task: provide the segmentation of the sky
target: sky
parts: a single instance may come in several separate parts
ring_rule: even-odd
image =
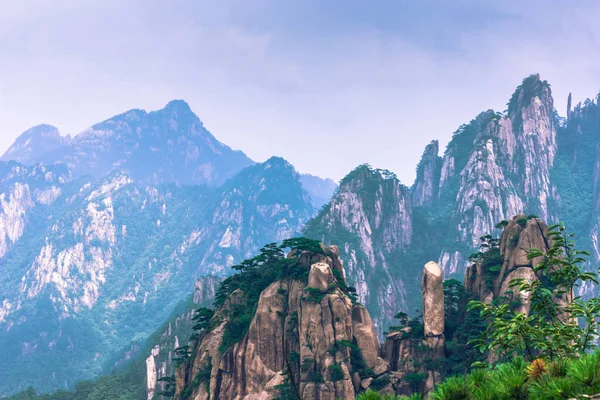
[[[217,139],[261,162],[274,155],[286,158],[301,172],[339,180],[361,162],[391,170],[408,186],[414,181],[415,168],[427,143],[438,138],[442,151],[456,129],[486,109],[505,110],[509,97],[525,76],[536,72],[551,83],[557,110],[564,116],[569,91],[575,102],[598,95],[600,88],[600,3],[595,0],[437,0],[214,0],[0,0],[0,153],[7,149],[20,133],[43,122],[58,127],[62,134],[77,134],[88,127],[130,109],[139,108],[149,111],[162,108],[172,99],[184,99]]]

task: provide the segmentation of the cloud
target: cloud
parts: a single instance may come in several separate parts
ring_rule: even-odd
[[[6,148],[19,133],[41,122],[57,125],[63,132],[76,133],[93,124],[130,108],[158,109],[175,97],[185,99],[218,139],[260,161],[276,154],[285,157],[301,171],[339,179],[362,161],[394,171],[408,185],[414,178],[414,169],[425,145],[435,138],[445,144],[455,129],[489,107],[502,111],[514,88],[530,73],[538,72],[553,85],[557,107],[563,114],[569,90],[577,100],[596,95],[600,87],[598,39],[600,7],[590,1],[570,3],[539,1],[388,1],[368,2],[349,0],[286,2],[272,0],[242,1],[119,1],[34,0],[10,3],[0,17],[0,97],[0,149]]]

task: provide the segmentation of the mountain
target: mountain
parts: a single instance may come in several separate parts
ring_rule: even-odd
[[[460,380],[473,361],[483,361],[495,356],[493,352],[483,354],[473,346],[472,339],[480,338],[485,325],[484,318],[466,308],[469,300],[491,301],[511,290],[515,296],[514,302],[525,315],[530,315],[530,300],[516,288],[509,288],[510,279],[522,277],[533,281],[547,277],[540,271],[533,271],[538,260],[526,257],[533,247],[547,253],[551,239],[546,224],[540,219],[519,214],[506,222],[500,240],[492,241],[469,267],[463,282],[444,279],[443,271],[434,261],[428,262],[417,272],[420,294],[416,294],[423,315],[415,318],[397,314],[398,325],[391,327],[380,347],[369,312],[356,298],[344,279],[345,273],[337,245],[326,246],[303,239],[299,246],[285,243],[279,248],[265,248],[260,256],[243,265],[249,266],[224,282],[217,291],[218,307],[213,313],[206,310],[198,313],[197,335],[182,348],[189,349],[182,357],[182,363],[162,390],[172,393],[174,400],[251,399],[297,398],[306,400],[352,400],[369,389],[388,396],[420,394],[426,397],[445,377],[457,376]],[[561,292],[556,288],[553,300],[560,304]],[[288,246],[293,249],[286,255],[282,250]],[[363,167],[358,173],[366,173]]]
[[[227,180],[226,167],[199,186],[186,186],[183,178],[166,185],[178,174],[163,165],[185,166],[182,176],[189,180],[196,163],[184,165],[184,149],[190,141],[161,141],[167,136],[200,132],[199,123],[171,123],[190,110],[178,102],[153,113],[135,110],[98,125],[45,155],[54,164],[26,167],[15,162],[0,164],[0,247],[2,275],[0,281],[0,347],[8,349],[0,365],[1,391],[12,392],[33,383],[46,390],[72,384],[78,379],[109,370],[164,321],[200,275],[226,277],[234,264],[257,253],[262,244],[281,240],[301,233],[326,245],[339,245],[338,257],[345,262],[345,282],[356,289],[357,300],[365,305],[380,341],[400,310],[412,316],[423,306],[421,272],[425,261],[436,260],[445,277],[463,279],[484,234],[499,236],[508,218],[521,213],[525,221],[537,220],[537,215],[550,224],[563,220],[577,235],[579,247],[591,250],[595,262],[600,262],[600,115],[599,98],[573,106],[569,97],[567,119],[557,116],[549,83],[532,74],[517,87],[504,112],[486,110],[458,129],[442,153],[436,140],[427,145],[417,168],[417,177],[411,188],[401,183],[393,173],[363,165],[350,172],[336,188],[329,182],[299,175],[284,159],[273,158],[264,163],[249,165]],[[154,141],[169,150],[164,157],[148,149]],[[101,178],[81,175],[96,168]],[[243,313],[242,329],[254,316]],[[315,208],[326,200],[315,217]],[[591,294],[584,285],[581,294]],[[53,376],[42,382],[39,376]]]
[[[99,180],[88,177],[73,178],[65,165],[27,167],[13,162],[0,164],[1,213],[0,340],[3,356],[0,361],[0,393],[10,393],[32,385],[41,390],[70,387],[80,379],[91,378],[115,366],[117,354],[122,350],[141,343],[167,318],[176,305],[188,295],[196,278],[205,275],[225,276],[232,265],[257,252],[261,244],[280,240],[295,235],[314,213],[309,197],[302,187],[299,174],[282,158],[272,158],[265,162],[248,167],[220,187],[163,185],[141,186],[123,172],[114,172]]]
[[[217,140],[204,126],[184,100],[174,100],[158,111],[131,110],[94,125],[73,138],[60,136],[57,128],[47,125],[36,126],[21,134],[0,159],[4,161],[16,161],[26,165],[41,163],[48,165],[56,163],[67,164],[75,176],[89,175],[99,179],[114,171],[121,171],[140,185],[177,184],[206,184],[212,186],[219,186],[244,168],[255,163],[242,152],[233,150]],[[308,174],[301,174],[301,182],[311,197],[314,207],[318,209],[329,200],[337,185],[333,181]]]
[[[77,135],[71,140],[58,143],[56,139],[58,133],[54,128],[53,145],[45,148],[42,143],[36,143],[36,148],[29,152],[26,144],[34,142],[31,131],[35,132],[36,138],[41,135],[39,128],[34,128],[20,136],[3,158],[31,163],[40,162],[45,164],[62,163],[67,164],[76,176],[89,175],[100,179],[113,170],[121,170],[137,183],[154,185],[166,183],[218,185],[253,163],[243,152],[234,150],[218,141],[205,127],[186,102],[179,100],[170,101],[162,110],[150,112],[138,109],[129,111],[97,124]]]
[[[199,332],[200,339],[194,342],[186,362],[176,370],[174,399],[200,399],[271,398],[278,395],[309,399],[353,399],[357,388],[350,376],[354,372],[360,387],[360,374],[365,377],[374,370],[380,374],[387,369],[386,362],[379,356],[379,345],[366,307],[354,302],[345,284],[343,268],[335,247],[321,248],[317,244],[312,252],[300,246],[286,256],[281,252],[266,249],[257,261],[262,268],[244,270],[237,277],[240,285],[231,286],[235,281],[236,276],[222,285],[219,294],[225,295],[210,321],[205,321]],[[271,269],[278,270],[279,275],[269,276]]]
[[[43,124],[29,129],[19,136],[13,144],[0,159],[3,161],[15,161],[27,165],[33,164],[40,160],[44,154],[54,151],[65,145],[71,140],[70,136],[62,137],[57,128],[52,126]]]
[[[481,113],[469,123],[459,127],[441,156],[437,140],[427,146],[417,167],[417,177],[411,188],[402,185],[392,173],[362,165],[343,178],[333,198],[304,229],[304,235],[328,244],[337,243],[340,247],[340,256],[347,261],[349,285],[356,286],[360,301],[367,305],[380,338],[397,311],[413,312],[419,305],[414,300],[419,289],[417,272],[425,260],[437,260],[446,276],[461,278],[469,264],[468,257],[478,249],[480,237],[489,233],[499,235],[498,223],[516,214],[535,215],[552,223],[563,221],[580,235],[582,247],[595,253],[596,261],[600,261],[600,251],[597,245],[600,229],[599,185],[600,167],[600,113],[596,102],[589,100],[570,109],[568,121],[560,118],[555,111],[550,85],[537,75],[530,75],[519,85],[509,101],[507,110],[501,113],[490,110]]]
[[[305,228],[303,232],[306,236],[327,244],[340,243],[340,257],[347,262],[346,269],[350,284],[356,288],[359,299],[371,312],[375,326],[382,332],[383,321],[391,321],[394,314],[401,308],[417,307],[413,300],[416,294],[420,259],[410,266],[406,265],[409,249],[414,248],[413,215],[409,188],[401,184],[395,175],[386,171],[373,169],[367,165],[361,165],[343,179],[333,198]]]
[[[304,188],[310,196],[316,209],[319,209],[330,201],[334,193],[338,186],[334,181],[328,178],[324,179],[310,174],[301,174],[301,180]]]

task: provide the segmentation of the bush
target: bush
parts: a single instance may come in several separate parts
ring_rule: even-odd
[[[343,380],[345,379],[345,375],[342,368],[340,366],[336,365],[329,365],[328,369],[330,376],[330,380],[334,382]]]

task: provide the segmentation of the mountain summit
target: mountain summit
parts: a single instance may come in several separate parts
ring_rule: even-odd
[[[33,128],[21,135],[4,156],[2,160],[14,160],[27,164],[42,162],[46,164],[63,163],[68,165],[76,175],[91,175],[99,179],[113,170],[121,170],[137,182],[144,184],[156,184],[165,183],[218,185],[254,162],[242,152],[233,150],[216,139],[204,126],[184,100],[173,100],[160,110],[148,112],[136,108],[92,126],[70,140],[63,140],[55,128],[44,126]]]
[[[13,160],[25,164],[31,164],[37,161],[46,153],[57,149],[66,144],[71,140],[70,136],[65,137],[61,136],[58,129],[52,125],[42,124],[31,128],[19,136],[13,144],[0,159],[0,160],[5,161]]]

